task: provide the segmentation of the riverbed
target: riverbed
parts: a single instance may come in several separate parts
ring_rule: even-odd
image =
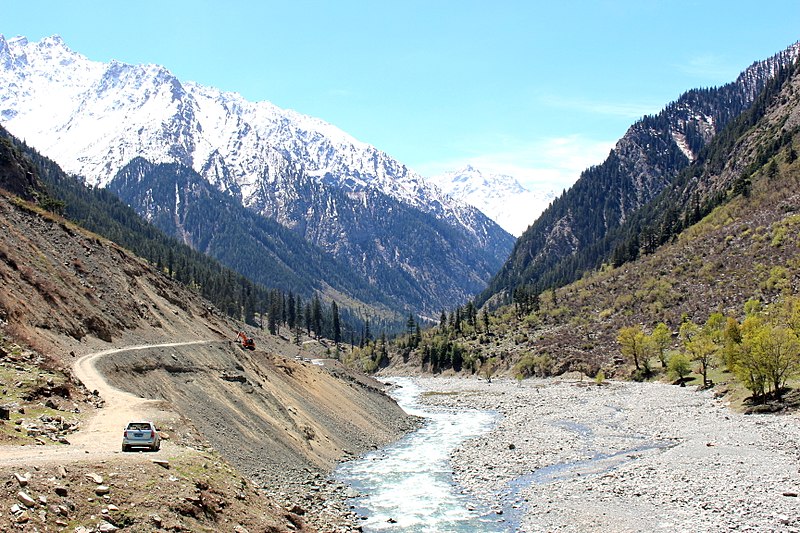
[[[427,428],[358,462],[364,476],[372,476],[371,484],[355,486],[361,497],[354,502],[367,517],[364,531],[615,531],[624,532],[667,531],[800,531],[800,421],[796,415],[743,415],[733,412],[710,392],[659,384],[608,382],[600,387],[590,381],[544,380],[509,381],[450,378],[413,378],[405,382],[404,391],[415,399],[412,408],[424,416],[431,412],[447,413],[447,435],[458,435],[443,446],[437,438],[416,440]],[[404,489],[391,488],[391,474],[404,470],[415,473]],[[411,462],[434,449],[441,451],[434,461]],[[432,503],[432,493],[448,494],[443,508]],[[406,502],[405,507],[391,507],[394,496]],[[420,487],[434,487],[431,493],[415,493]],[[451,523],[440,519],[449,515],[459,518]]]

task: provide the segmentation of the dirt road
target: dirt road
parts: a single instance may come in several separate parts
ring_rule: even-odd
[[[96,391],[105,402],[104,407],[98,410],[94,416],[84,422],[82,427],[75,433],[69,437],[70,446],[0,446],[0,462],[8,464],[39,462],[66,462],[75,461],[90,456],[94,459],[121,453],[122,432],[127,422],[133,419],[161,419],[175,415],[164,410],[161,402],[142,398],[116,388],[107,383],[96,367],[96,362],[104,356],[130,351],[208,343],[209,341],[200,340],[195,341],[149,345],[137,345],[111,349],[82,356],[73,364],[73,370],[77,378],[91,391]],[[169,449],[170,443],[163,443]]]

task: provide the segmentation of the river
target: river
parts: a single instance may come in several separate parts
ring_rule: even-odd
[[[367,519],[362,523],[364,531],[441,532],[506,532],[512,529],[502,516],[464,495],[453,479],[453,471],[449,459],[450,453],[465,440],[489,432],[496,422],[498,415],[489,411],[444,409],[421,405],[418,401],[421,390],[410,378],[396,378],[391,380],[396,386],[390,394],[406,412],[427,419],[422,427],[392,445],[366,455],[360,459],[341,464],[334,477],[348,484],[361,495],[352,500],[357,512]]]

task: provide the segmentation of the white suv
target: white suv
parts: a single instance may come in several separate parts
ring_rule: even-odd
[[[143,447],[148,448],[152,451],[160,450],[161,438],[154,423],[147,421],[141,422],[130,422],[125,429],[123,434],[122,451],[125,452],[129,451],[134,447]]]

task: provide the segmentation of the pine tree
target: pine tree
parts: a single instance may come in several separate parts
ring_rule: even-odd
[[[320,338],[322,334],[322,308],[321,303],[318,296],[315,295],[312,302],[312,323],[313,329],[317,338]]]
[[[412,313],[410,313],[408,319],[406,323],[406,332],[409,336],[413,335],[415,327],[415,319]]]
[[[338,347],[341,340],[341,333],[340,320],[338,306],[335,301],[332,301],[331,306],[333,336],[334,344]]]

